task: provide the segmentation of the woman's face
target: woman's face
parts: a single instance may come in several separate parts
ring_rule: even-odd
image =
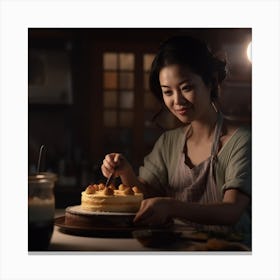
[[[206,116],[211,107],[211,101],[210,96],[211,88],[205,84],[200,76],[192,72],[186,67],[180,65],[174,64],[162,68],[159,74],[159,81],[161,86],[163,97],[164,102],[168,109],[182,122],[186,124],[194,120],[197,120]]]

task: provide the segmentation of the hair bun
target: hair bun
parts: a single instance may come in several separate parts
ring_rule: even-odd
[[[227,73],[226,66],[227,64],[225,60],[224,61],[219,59],[220,58],[214,57],[213,58],[213,63],[212,61],[213,68],[213,72],[217,73],[217,77],[218,81],[216,82],[221,83],[226,77]]]

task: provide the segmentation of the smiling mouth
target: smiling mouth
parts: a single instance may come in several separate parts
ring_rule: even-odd
[[[176,112],[180,115],[184,115],[188,112],[187,111],[186,109],[182,110],[177,110]]]
[[[183,108],[175,110],[179,115],[184,115],[189,111],[190,107],[186,108]]]

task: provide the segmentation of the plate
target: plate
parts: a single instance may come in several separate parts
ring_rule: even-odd
[[[133,231],[141,229],[142,230],[147,229],[147,227],[121,227],[113,226],[115,227],[89,226],[69,225],[65,224],[65,216],[62,216],[55,219],[55,224],[59,229],[60,232],[73,235],[90,237],[111,238],[133,238]]]
[[[134,227],[133,220],[135,216],[135,213],[110,212],[95,212],[82,209],[80,204],[75,206],[70,206],[65,209],[65,224],[70,225],[93,228],[123,228]]]
[[[85,210],[81,208],[81,205],[74,205],[76,206],[71,206],[67,207],[65,211],[74,214],[76,214],[88,216],[125,216],[135,216],[136,214],[137,213],[119,212],[97,212]]]

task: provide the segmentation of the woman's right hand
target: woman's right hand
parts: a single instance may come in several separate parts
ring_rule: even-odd
[[[101,170],[104,176],[108,178],[114,171],[114,177],[125,176],[132,168],[130,164],[127,160],[122,154],[116,153],[111,153],[106,155],[103,161],[103,163],[101,167]]]

